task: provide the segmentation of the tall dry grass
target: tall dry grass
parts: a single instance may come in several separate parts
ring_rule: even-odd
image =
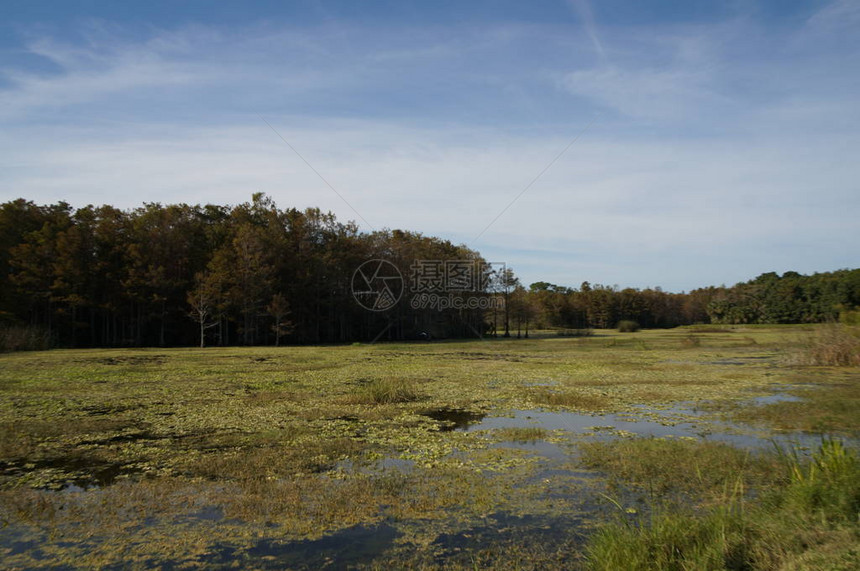
[[[835,323],[831,323],[819,327],[803,341],[801,348],[789,357],[790,364],[821,366],[860,366],[860,328]]]

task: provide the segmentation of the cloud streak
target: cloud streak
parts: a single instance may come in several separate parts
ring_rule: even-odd
[[[607,58],[606,52],[600,39],[591,6],[588,0],[569,0],[569,2],[579,17],[585,32],[593,46],[601,62],[606,62]]]

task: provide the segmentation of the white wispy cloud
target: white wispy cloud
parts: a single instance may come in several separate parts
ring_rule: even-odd
[[[818,33],[824,33],[829,34],[839,31],[844,31],[855,32],[860,24],[860,3],[855,0],[836,0],[826,5],[820,10],[814,13],[809,19],[807,23],[808,28]]]
[[[723,107],[728,101],[709,88],[710,78],[707,73],[693,69],[627,69],[615,67],[575,71],[565,75],[562,81],[563,86],[571,93],[588,98],[598,105],[608,107],[629,117],[655,120],[672,121],[684,120],[694,116],[706,115],[714,109]]]
[[[578,15],[581,21],[583,27],[596,52],[601,60],[605,61],[607,58],[606,52],[601,41],[591,6],[588,0],[568,0],[570,4]]]

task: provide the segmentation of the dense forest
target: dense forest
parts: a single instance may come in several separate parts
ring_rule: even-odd
[[[532,284],[529,294],[540,310],[541,322],[550,326],[575,328],[592,327],[611,327],[623,320],[637,321],[642,327],[661,328],[700,323],[751,324],[810,323],[855,319],[860,301],[860,268],[805,275],[787,271],[781,276],[772,272],[763,274],[753,280],[731,286],[709,287],[678,294],[664,292],[658,288],[641,290],[594,285],[584,282],[579,289],[561,287],[543,282]]]
[[[22,199],[0,204],[0,330],[37,332],[48,346],[147,346],[311,343],[525,334],[531,328],[613,328],[620,320],[633,320],[645,327],[667,327],[697,323],[783,323],[827,321],[860,306],[860,270],[844,270],[805,276],[793,272],[764,274],[747,283],[675,293],[582,283],[577,289],[540,282],[524,287],[510,268],[488,270],[477,293],[504,301],[498,307],[417,308],[404,300],[385,311],[369,311],[356,302],[350,285],[357,268],[368,259],[387,259],[407,274],[417,260],[470,260],[484,268],[480,253],[447,241],[397,229],[362,233],[356,225],[315,209],[279,209],[270,198],[258,193],[248,202],[234,206],[146,204],[130,211],[107,206],[74,208],[64,202],[44,206]]]

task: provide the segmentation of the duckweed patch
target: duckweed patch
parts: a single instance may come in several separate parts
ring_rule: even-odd
[[[15,461],[0,461],[0,484],[11,481],[34,488],[61,490],[72,487],[82,489],[110,486],[118,479],[139,473],[140,469],[133,465],[105,462],[98,459],[81,455],[77,456],[40,459],[32,461],[21,460]]]

